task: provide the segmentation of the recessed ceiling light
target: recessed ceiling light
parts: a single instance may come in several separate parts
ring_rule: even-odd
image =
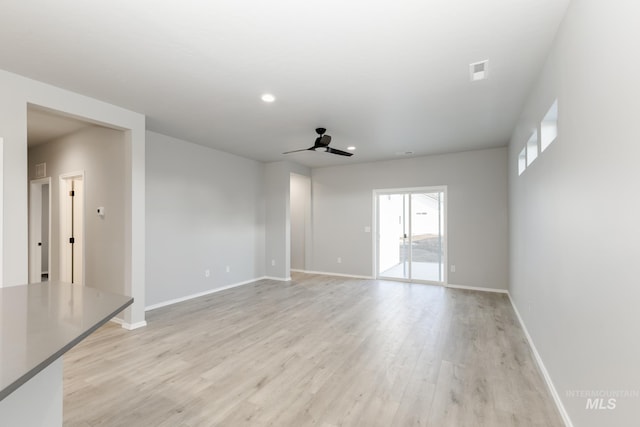
[[[276,99],[274,95],[270,94],[266,93],[268,94],[263,94],[261,98],[264,102],[270,103],[275,101],[275,99]]]
[[[356,147],[354,146],[351,146],[347,147],[347,149],[348,150],[352,151],[356,149]]]

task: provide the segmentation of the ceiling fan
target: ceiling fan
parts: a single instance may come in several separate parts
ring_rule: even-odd
[[[318,135],[313,146],[309,148],[290,151],[285,152],[282,154],[287,154],[296,152],[307,151],[315,151],[321,149],[326,152],[338,155],[345,156],[352,156],[352,153],[329,147],[331,140],[331,135],[325,135],[326,129],[324,128],[316,128],[315,130]]]

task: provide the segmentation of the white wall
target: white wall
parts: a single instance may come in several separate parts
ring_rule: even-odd
[[[107,128],[94,126],[32,148],[28,152],[30,179],[35,179],[35,164],[46,162],[47,176],[51,177],[51,249],[51,261],[50,278],[57,281],[60,277],[60,191],[59,176],[66,173],[84,171],[84,222],[85,226],[84,243],[85,285],[120,294],[125,294],[125,137],[124,132]],[[99,217],[96,213],[97,206],[105,207],[105,217]]]
[[[382,189],[448,185],[448,248],[449,264],[456,264],[456,273],[449,273],[448,283],[459,285],[506,289],[508,272],[507,175],[507,148],[493,149],[370,163],[314,169],[312,174],[313,214],[313,265],[309,270],[366,276],[374,275],[373,248],[373,234],[363,231],[367,225],[373,230],[373,189]],[[342,264],[337,264],[337,257],[342,257]]]
[[[302,270],[306,270],[306,260],[311,254],[307,247],[311,245],[311,238],[310,231],[311,225],[310,221],[311,209],[311,183],[309,177],[296,174],[291,174],[290,187],[290,201],[291,261],[291,269]]]
[[[510,292],[570,418],[575,426],[636,426],[640,417],[640,343],[638,339],[640,320],[640,264],[637,259],[640,252],[640,186],[640,128],[639,124],[640,97],[638,41],[640,37],[640,3],[627,0],[608,2],[596,0],[574,0],[570,6],[540,80],[530,96],[510,145],[509,160],[511,245]],[[556,96],[559,109],[559,139],[545,150],[520,177],[517,173],[517,154]],[[605,393],[618,390],[636,391],[636,398],[618,398],[615,409],[586,409],[587,397],[570,397],[574,391]]]
[[[127,295],[134,297],[134,304],[125,310],[124,317],[127,325],[136,326],[144,324],[144,288],[145,284],[144,205],[145,184],[144,179],[145,119],[144,115],[49,85],[0,70],[0,137],[4,139],[3,174],[3,186],[2,259],[2,287],[28,283],[27,160],[27,107],[29,103],[99,123],[106,124],[126,130],[125,154],[126,158],[126,208],[125,237],[126,241],[125,264],[125,287]]]
[[[264,164],[152,132],[147,132],[147,219],[147,305],[154,305],[265,276],[264,249]],[[205,277],[206,269],[210,270],[210,277]],[[225,272],[228,265],[231,272]]]

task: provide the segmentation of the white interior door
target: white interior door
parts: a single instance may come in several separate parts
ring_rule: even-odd
[[[47,256],[47,260],[44,264],[48,264],[48,251],[43,252],[43,245],[49,244],[49,231],[50,227],[43,227],[44,222],[49,220],[49,204],[43,206],[43,200],[49,200],[50,182],[50,178],[45,178],[31,181],[30,185],[29,206],[29,282],[34,283],[42,281],[43,265],[43,259]]]
[[[60,217],[61,221],[60,228],[60,280],[69,283],[84,283],[84,177],[82,173],[75,175],[60,176]]]

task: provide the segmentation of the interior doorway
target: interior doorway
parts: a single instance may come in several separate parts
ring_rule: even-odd
[[[387,279],[442,284],[446,284],[446,187],[431,187],[415,189],[380,191],[375,191],[377,224],[376,265],[376,277]]]
[[[290,235],[290,270],[302,272],[309,270],[311,265],[311,246],[312,242],[311,229],[311,177],[290,173],[290,219],[289,223]]]
[[[34,283],[48,280],[51,255],[50,257],[49,243],[51,240],[51,212],[50,208],[51,188],[51,180],[49,177],[30,181],[29,196],[29,282]]]
[[[61,175],[59,184],[60,194],[60,281],[84,284],[84,211],[84,172],[78,172]]]

